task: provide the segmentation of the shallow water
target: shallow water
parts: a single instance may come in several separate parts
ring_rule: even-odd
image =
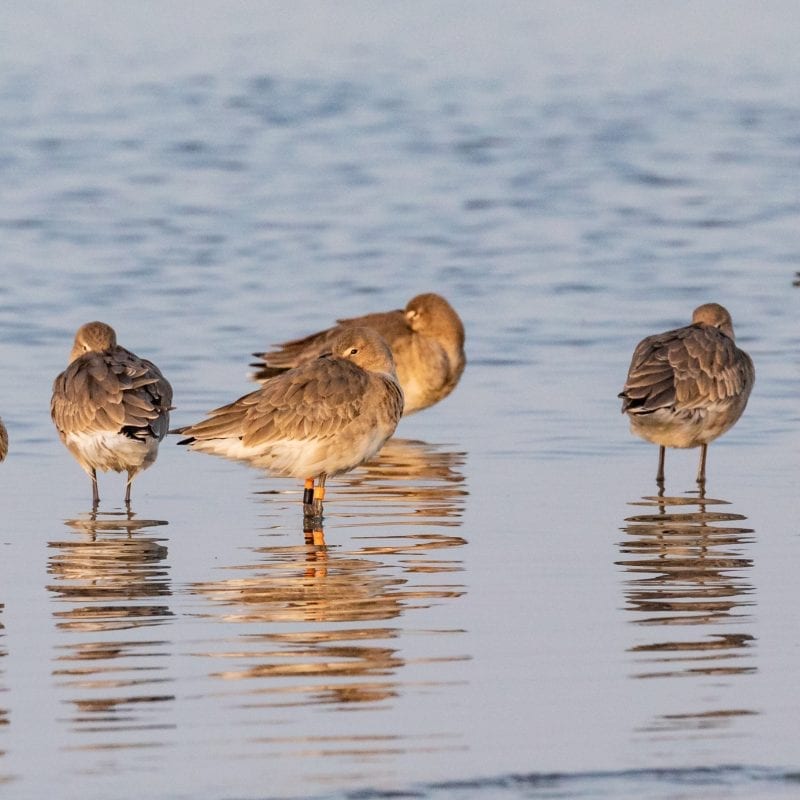
[[[404,4],[390,8],[347,2],[263,8],[260,4],[151,6],[14,4],[14,28],[0,30],[0,223],[5,278],[0,289],[1,410],[12,449],[0,472],[4,511],[0,654],[0,775],[9,796],[208,798],[794,797],[800,770],[796,681],[800,655],[796,622],[798,387],[797,331],[800,116],[793,4],[670,4],[670,9],[550,5]],[[323,544],[304,537],[298,484],[164,442],[157,464],[134,483],[132,514],[123,512],[120,476],[100,476],[101,510],[90,513],[90,483],[58,441],[47,414],[52,378],[64,367],[76,326],[95,317],[113,323],[123,344],[158,363],[175,388],[177,426],[246,391],[250,352],[363,311],[393,308],[428,289],[444,293],[465,319],[469,364],[457,391],[438,406],[406,419],[376,461],[329,484]],[[666,496],[655,496],[656,449],[631,437],[617,401],[633,346],[643,335],[687,323],[693,307],[711,299],[731,309],[740,343],[755,359],[758,381],[743,420],[709,451],[707,496],[695,492],[696,451],[668,453]]]

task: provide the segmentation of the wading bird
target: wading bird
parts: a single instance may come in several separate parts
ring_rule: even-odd
[[[252,354],[263,360],[250,365],[257,368],[252,377],[259,381],[265,381],[286,370],[312,360],[330,348],[332,340],[347,328],[368,327],[377,331],[386,341],[392,350],[398,379],[405,396],[404,415],[408,415],[437,403],[451,393],[459,381],[466,362],[464,347],[465,334],[461,319],[446,299],[437,294],[428,293],[416,296],[408,302],[405,309],[374,313],[355,318],[339,320],[337,325],[306,337],[286,342],[267,352]]]
[[[244,460],[275,475],[305,479],[304,514],[321,520],[326,478],[351,470],[374,455],[392,434],[402,414],[403,394],[397,379],[390,349],[380,335],[370,328],[343,329],[330,343],[330,351],[268,380],[257,390],[211,412],[206,420],[173,431],[188,437],[179,442],[196,450]]]
[[[696,482],[704,485],[707,445],[732,427],[745,409],[755,378],[754,366],[750,356],[735,345],[731,315],[722,305],[709,303],[694,309],[691,325],[644,338],[635,348],[624,389],[619,395],[622,399],[622,412],[629,415],[632,433],[660,446],[657,481],[663,485],[665,448],[701,448]]]
[[[77,330],[68,366],[54,381],[51,403],[51,415],[62,441],[91,478],[94,508],[99,502],[96,470],[127,471],[125,503],[130,504],[131,484],[137,473],[148,467],[156,460],[159,443],[168,432],[173,389],[155,365],[118,345],[113,327],[96,321],[84,324]]]

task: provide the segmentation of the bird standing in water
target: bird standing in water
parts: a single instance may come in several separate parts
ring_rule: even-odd
[[[704,485],[708,444],[731,428],[743,413],[755,380],[755,370],[750,356],[735,345],[731,315],[722,305],[709,303],[694,309],[691,325],[644,338],[635,349],[624,388],[619,395],[622,399],[622,412],[629,415],[632,433],[660,446],[657,482],[663,485],[665,447],[701,448],[697,477],[698,484]]]
[[[289,369],[311,360],[329,349],[334,338],[347,328],[360,327],[372,328],[382,336],[392,351],[399,383],[404,393],[404,416],[426,408],[438,402],[450,394],[458,383],[466,363],[464,348],[465,334],[461,319],[446,299],[436,293],[425,293],[412,298],[403,309],[369,314],[355,318],[339,320],[337,325],[306,337],[286,342],[266,353],[253,353],[263,361],[250,365],[257,368],[253,375],[254,380],[265,381]]]
[[[62,441],[91,478],[94,508],[99,504],[96,470],[127,471],[125,503],[130,504],[131,484],[137,473],[151,465],[156,459],[159,444],[168,431],[173,389],[155,365],[118,345],[114,329],[105,323],[96,321],[84,324],[77,330],[68,366],[54,381],[51,403],[51,415]]]
[[[403,411],[403,394],[397,379],[390,349],[381,336],[372,329],[355,327],[343,330],[332,340],[330,351],[268,380],[257,390],[211,412],[206,420],[173,431],[188,437],[179,443],[201,451],[244,460],[275,475],[305,479],[304,512],[306,516],[321,520],[326,478],[349,471],[373,456],[393,433]]]

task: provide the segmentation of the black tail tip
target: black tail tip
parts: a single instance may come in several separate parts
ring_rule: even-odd
[[[253,380],[260,381],[267,380],[277,376],[287,371],[288,368],[284,367],[273,367],[262,362],[256,362],[251,364],[248,366],[256,368],[251,376]]]
[[[188,428],[183,427],[181,428],[175,428],[168,431],[168,434],[177,435],[183,434]],[[193,443],[195,441],[195,437],[191,436],[183,439],[177,442],[178,445],[185,445]]]

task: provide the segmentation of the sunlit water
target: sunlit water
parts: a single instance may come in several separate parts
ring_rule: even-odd
[[[800,217],[800,67],[792,3],[763,9],[739,4],[600,5],[342,4],[292,6],[173,4],[15,4],[0,35],[1,414],[9,429],[12,451],[0,470],[3,504],[0,657],[0,782],[10,798],[500,797],[707,798],[798,796],[800,636],[796,622],[798,395],[800,388],[796,318]],[[352,314],[394,308],[429,289],[445,294],[465,319],[469,364],[456,393],[436,407],[406,419],[376,462],[329,483],[323,539],[303,534],[299,484],[164,442],[157,464],[134,483],[132,513],[122,510],[122,478],[102,475],[100,512],[90,513],[90,482],[58,441],[47,412],[52,378],[64,367],[76,326],[96,317],[114,324],[122,344],[157,362],[175,387],[175,425],[246,392],[249,353]],[[756,362],[757,384],[743,420],[710,450],[705,498],[693,486],[697,452],[668,452],[666,493],[655,495],[656,449],[631,437],[617,400],[633,346],[644,335],[688,322],[693,307],[711,299],[730,307],[740,343]]]

